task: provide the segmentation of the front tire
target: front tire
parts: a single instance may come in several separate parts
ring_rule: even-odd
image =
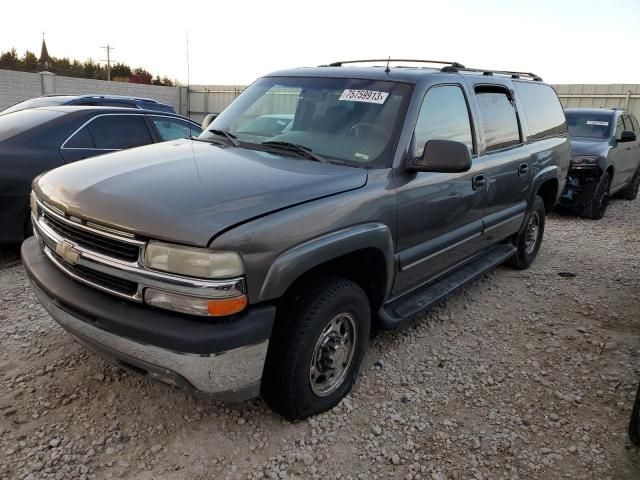
[[[633,176],[630,184],[620,193],[620,197],[627,200],[634,200],[637,198],[640,187],[640,166],[636,171]]]
[[[527,269],[535,259],[541,246],[545,225],[546,211],[544,202],[540,196],[536,195],[532,206],[525,219],[523,230],[515,237],[515,245],[517,249],[516,253],[507,262],[508,265],[517,269]]]
[[[329,410],[339,402],[351,389],[357,377],[368,342],[371,323],[371,316],[368,298],[363,289],[355,282],[336,276],[323,276],[310,282],[288,298],[288,303],[283,306],[284,312],[274,327],[266,360],[262,384],[262,395],[267,404],[275,411],[290,420],[294,421]]]
[[[609,174],[604,172],[600,180],[593,196],[587,204],[582,208],[582,216],[588,218],[596,220],[602,219],[604,217],[609,201],[610,178]]]

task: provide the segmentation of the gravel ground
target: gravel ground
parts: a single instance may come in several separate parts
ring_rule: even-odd
[[[350,396],[331,412],[294,424],[281,420],[259,400],[233,405],[223,405],[159,385],[151,384],[111,367],[73,341],[39,308],[22,268],[11,252],[3,254],[0,280],[0,479],[75,478],[183,479],[256,478],[557,479],[640,478],[640,449],[629,446],[626,431],[635,389],[640,377],[640,297],[640,202],[614,201],[604,220],[596,222],[554,215],[549,219],[543,247],[535,264],[525,272],[502,267],[474,283],[428,314],[412,328],[378,334],[372,341],[359,382]]]

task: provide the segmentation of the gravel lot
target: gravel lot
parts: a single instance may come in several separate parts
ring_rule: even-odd
[[[259,400],[233,405],[222,405],[142,380],[111,367],[75,343],[39,307],[13,250],[0,253],[0,258],[0,362],[0,478],[123,478],[150,479],[287,478],[560,479],[640,478],[640,450],[629,445],[626,432],[635,389],[640,378],[640,202],[614,201],[604,220],[596,222],[554,215],[548,220],[545,240],[536,264],[524,272],[502,267],[471,285],[425,316],[414,328],[378,334],[371,343],[360,380],[352,394],[331,412],[296,424],[281,420]]]

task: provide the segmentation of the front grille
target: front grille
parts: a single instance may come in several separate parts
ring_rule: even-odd
[[[58,262],[62,264],[69,272],[81,279],[107,289],[120,293],[124,295],[133,297],[137,294],[138,284],[135,282],[120,278],[78,265],[72,265],[66,262],[55,253],[51,252]]]
[[[139,246],[98,234],[75,226],[59,219],[45,211],[43,215],[46,222],[54,231],[64,238],[68,239],[87,249],[119,259],[130,262],[134,262],[138,260],[139,252]]]

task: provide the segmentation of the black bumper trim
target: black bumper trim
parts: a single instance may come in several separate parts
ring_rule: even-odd
[[[22,244],[21,254],[24,267],[32,282],[59,306],[92,325],[112,333],[140,342],[183,353],[207,354],[221,352],[261,342],[269,339],[275,318],[276,306],[266,305],[251,308],[224,323],[217,323],[125,301],[83,285],[70,278],[53,265],[46,257],[37,240],[32,236]]]

